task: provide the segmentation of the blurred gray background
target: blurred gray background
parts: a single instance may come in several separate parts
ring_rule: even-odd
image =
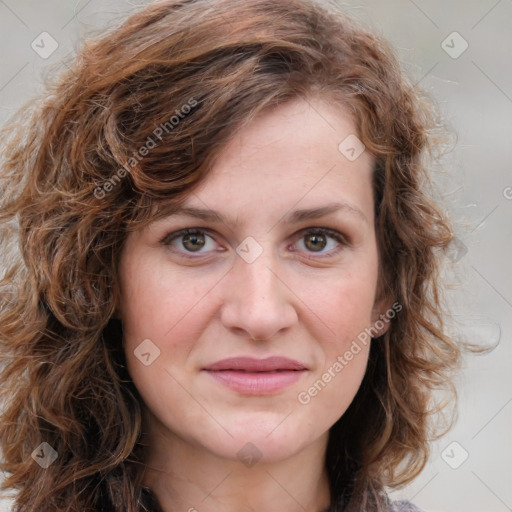
[[[512,512],[512,380],[511,376],[512,300],[512,140],[512,0],[393,0],[353,0],[340,3],[352,15],[390,40],[412,81],[427,90],[437,101],[451,130],[457,133],[457,144],[444,160],[446,172],[437,178],[447,209],[457,223],[457,242],[449,255],[456,268],[449,275],[460,283],[449,295],[456,321],[456,335],[479,342],[500,343],[490,355],[466,357],[463,372],[457,379],[460,399],[457,422],[448,435],[433,444],[431,460],[414,483],[393,494],[394,498],[410,499],[427,512]],[[0,0],[0,123],[4,123],[11,114],[42,87],[42,80],[49,66],[63,69],[82,38],[121,19],[129,12],[150,2],[122,0]],[[9,500],[0,503],[0,511],[10,511]]]

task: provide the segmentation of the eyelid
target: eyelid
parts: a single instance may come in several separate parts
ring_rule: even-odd
[[[179,230],[168,233],[160,240],[160,244],[166,247],[170,247],[172,242],[177,239],[188,234],[194,234],[201,233],[213,239],[217,243],[212,233],[209,229],[205,228],[199,228],[193,227]],[[176,250],[172,252],[177,252],[183,257],[190,259],[197,259],[202,256],[206,255],[207,253],[198,252],[198,253],[183,251]],[[198,256],[194,256],[195,253]]]
[[[192,227],[194,228],[186,228],[175,231],[170,232],[165,235],[159,242],[164,245],[169,245],[171,241],[182,236],[189,234],[203,233],[213,238],[210,231],[206,228],[198,228]]]
[[[318,259],[331,257],[337,254],[341,249],[339,246],[343,246],[347,247],[351,245],[350,241],[345,235],[338,231],[327,227],[309,227],[301,230],[295,235],[299,240],[307,234],[321,234],[329,237],[335,240],[339,245],[336,249],[324,253],[322,252],[314,253],[316,252],[307,252],[305,257],[308,259]]]
[[[313,227],[304,228],[292,235],[294,239],[300,239],[307,234],[320,234],[325,235],[335,240],[342,246],[351,246],[349,239],[345,235],[338,231],[330,228],[311,226]],[[192,234],[203,233],[216,241],[212,231],[207,228],[197,227],[191,227],[168,233],[160,240],[160,244],[166,246],[170,246],[172,241],[185,235]],[[335,250],[325,253],[317,253],[316,257],[314,252],[310,252],[313,258],[331,257],[338,252],[339,248]],[[194,252],[177,251],[186,258],[198,258],[208,253],[198,252],[196,257]],[[300,252],[295,250],[292,252]],[[307,257],[311,259],[311,255]]]

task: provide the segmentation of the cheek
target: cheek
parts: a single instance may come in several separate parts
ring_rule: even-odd
[[[334,422],[343,415],[357,393],[366,370],[371,340],[368,332],[371,322],[375,296],[377,275],[377,257],[368,252],[368,258],[360,260],[360,264],[352,266],[349,271],[339,273],[337,277],[322,283],[308,280],[308,305],[313,312],[303,316],[309,318],[310,329],[322,350],[322,364],[298,398],[300,403],[311,408],[309,412],[312,418],[323,418],[328,422]]]
[[[180,339],[184,336],[182,331],[186,329],[190,339],[190,334],[200,329],[205,319],[199,312],[204,302],[206,292],[215,284],[213,280],[205,276],[193,278],[185,271],[172,269],[157,259],[145,259],[143,263],[135,264],[136,258],[131,258],[122,269],[124,278],[122,282],[122,304],[121,308],[123,320],[125,337],[128,344],[132,345],[146,338],[152,339],[157,345],[169,344],[174,339]]]
[[[331,286],[316,297],[317,310],[322,322],[316,322],[317,327],[311,329],[321,349],[322,363],[306,385],[301,389],[297,398],[300,406],[307,408],[304,412],[313,427],[315,422],[323,426],[331,426],[344,414],[356,395],[364,376],[367,365],[371,340],[366,332],[371,323],[371,312],[373,304],[374,287],[358,280],[340,280],[337,286]],[[315,323],[311,314],[311,326]],[[329,331],[324,327],[329,325]]]
[[[214,283],[207,287],[209,283],[192,279],[177,271],[171,271],[163,264],[155,260],[139,258],[133,253],[121,268],[122,277],[121,284],[122,291],[121,312],[123,323],[123,344],[126,357],[128,371],[145,404],[153,411],[158,411],[158,417],[166,417],[169,410],[179,411],[180,417],[186,422],[190,407],[190,397],[179,383],[183,382],[187,371],[187,357],[208,320],[208,312],[205,308],[205,293]]]
[[[333,345],[339,350],[343,349],[344,345],[366,328],[371,325],[372,311],[374,304],[376,288],[377,270],[368,265],[363,272],[353,272],[341,273],[336,277],[323,282],[307,280],[304,284],[303,296],[307,297],[306,304],[314,315],[308,314],[312,321],[311,326],[315,325],[312,317],[316,315],[316,322],[324,333],[320,337],[320,330],[317,331],[319,341],[323,338],[329,341],[329,345]]]
[[[316,423],[325,428],[330,428],[339,418],[343,416],[355,397],[363,379],[367,364],[370,344],[365,345],[360,343],[355,355],[348,345],[347,350],[343,350],[330,360],[328,365],[324,367],[323,372],[314,379],[307,388],[303,389],[298,396],[299,406],[305,408],[305,416],[310,419],[312,426]],[[346,358],[347,353],[351,353],[350,360]]]
[[[156,258],[147,258],[133,250],[121,263],[120,269],[121,281],[121,315],[123,323],[123,344],[129,373],[144,399],[161,396],[161,389],[173,389],[175,382],[172,377],[194,342],[193,332],[199,332],[202,327],[202,317],[197,310],[201,303],[201,290],[189,282],[185,287],[180,280],[180,275],[176,271],[172,272]]]

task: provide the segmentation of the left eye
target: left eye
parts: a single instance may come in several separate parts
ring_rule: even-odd
[[[204,254],[209,252],[215,250],[216,244],[215,240],[202,229],[191,228],[168,234],[161,242],[164,245],[173,247],[176,250],[186,254],[186,257],[193,257],[192,254]],[[298,244],[299,250],[311,253],[326,254],[336,252],[338,245],[347,245],[347,241],[343,235],[336,231],[325,228],[311,228],[301,233]]]
[[[336,249],[338,245],[346,243],[344,237],[338,232],[321,228],[314,229],[311,229],[302,234],[299,242],[299,246],[302,245],[307,252],[323,253],[327,252],[328,253]]]

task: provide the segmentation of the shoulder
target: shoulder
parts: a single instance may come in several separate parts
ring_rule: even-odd
[[[390,502],[389,512],[425,512],[412,503],[408,501],[401,500],[399,501],[394,501]]]

